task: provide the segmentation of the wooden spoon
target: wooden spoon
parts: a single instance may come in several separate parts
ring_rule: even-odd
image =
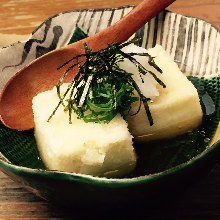
[[[2,122],[11,129],[24,130],[32,129],[34,125],[32,106],[32,100],[35,95],[39,93],[50,89],[55,86],[58,80],[64,71],[63,69],[57,70],[57,67],[61,65],[66,61],[75,56],[84,53],[84,43],[87,42],[88,46],[95,51],[105,48],[111,43],[119,43],[125,41],[142,26],[152,18],[167,7],[176,0],[145,0],[136,7],[118,22],[102,31],[90,37],[67,46],[55,50],[46,54],[35,60],[18,72],[9,81],[3,89],[0,99],[0,114]],[[74,71],[68,77],[74,77]]]

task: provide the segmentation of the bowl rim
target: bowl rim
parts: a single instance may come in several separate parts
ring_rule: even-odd
[[[108,11],[115,10],[119,10],[127,8],[133,8],[137,5],[131,4],[127,4],[129,5],[124,5],[116,7],[111,7],[113,8],[108,7],[102,8],[91,8],[85,9],[87,8],[82,9],[66,10],[59,13],[53,14],[55,15],[50,16],[35,28],[30,34],[31,35],[33,35],[48,19],[54,18],[62,14],[67,13],[89,11],[105,11],[110,10]],[[188,15],[183,15],[179,13],[177,13],[168,9],[164,9],[163,13],[164,12],[169,13],[181,16],[185,18],[195,19],[199,21],[205,22],[205,23],[210,25],[214,28],[220,33],[220,28],[204,19],[196,17],[195,17]]]
[[[91,175],[74,173],[60,171],[52,170],[36,169],[15,165],[0,159],[0,169],[3,168],[2,170],[4,173],[4,169],[17,174],[32,175],[38,176],[49,179],[58,179],[62,181],[76,181],[84,183],[88,183],[93,185],[97,185],[107,186],[108,184],[112,184],[116,187],[125,186],[130,186],[149,183],[152,183],[160,179],[172,176],[180,172],[186,171],[192,167],[197,165],[204,159],[212,155],[219,151],[220,155],[220,140],[208,147],[198,155],[183,163],[163,171],[155,173],[136,177],[128,178],[116,178],[96,177]]]

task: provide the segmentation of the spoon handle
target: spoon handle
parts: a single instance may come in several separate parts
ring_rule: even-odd
[[[125,16],[119,21],[113,25],[107,28],[99,33],[95,35],[94,34],[97,43],[97,38],[101,38],[99,42],[103,42],[105,48],[106,46],[105,42],[109,43],[107,44],[114,43],[118,43],[123,42],[127,40],[140,28],[147,22],[158,14],[175,1],[176,0],[143,0],[139,5],[135,7],[132,11]],[[100,50],[100,46],[99,44],[99,48]],[[93,47],[93,45],[90,46]],[[104,41],[102,40],[105,39]]]
[[[120,20],[114,24],[88,38],[81,40],[83,42],[87,42],[89,46],[94,51],[102,49],[106,47],[112,43],[118,43],[123,42],[127,40],[140,28],[159,13],[162,11],[176,0],[143,0],[140,4],[136,6],[136,7]],[[84,51],[83,43],[79,44],[74,43],[66,46],[65,50],[71,49],[74,55],[74,49],[78,54],[80,50],[82,54]]]

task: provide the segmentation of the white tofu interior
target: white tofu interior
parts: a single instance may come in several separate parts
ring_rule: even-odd
[[[146,57],[135,56],[135,58],[146,68],[154,72],[165,84],[167,88],[162,88],[159,84],[145,79],[146,77],[150,77],[149,75],[144,78],[145,83],[142,83],[136,67],[128,60],[121,64],[121,67],[134,74],[134,78],[145,96],[153,99],[153,102],[149,102],[149,106],[154,122],[153,126],[150,126],[144,107],[142,106],[138,114],[134,116],[128,116],[127,121],[132,134],[136,140],[143,141],[173,137],[184,133],[190,131],[195,128],[198,127],[202,120],[202,115],[203,115],[197,90],[194,86],[180,70],[169,54],[160,46],[158,45],[154,48],[148,50],[132,45],[125,48],[125,52],[147,52],[153,57],[155,57],[154,61],[161,69],[163,73],[159,73],[152,67],[148,63]],[[139,104],[136,102],[133,106],[132,114],[138,109]]]
[[[136,157],[132,141],[132,137],[128,130],[126,121],[118,114],[109,124],[87,123],[77,117],[75,113],[72,114],[72,124],[69,124],[69,117],[68,112],[64,112],[63,107],[61,106],[51,120],[47,122],[48,118],[56,106],[59,100],[55,89],[38,94],[33,100],[33,107],[35,126],[35,135],[40,154],[44,162],[48,169],[72,172],[92,175],[97,176],[115,177],[124,175],[130,172],[134,169],[136,162]],[[62,90],[65,90],[66,85],[62,86]]]

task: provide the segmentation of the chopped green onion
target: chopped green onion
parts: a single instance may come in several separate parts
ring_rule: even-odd
[[[153,125],[153,121],[148,104],[149,98],[144,96],[136,83],[132,77],[132,74],[119,67],[119,64],[126,59],[130,60],[138,68],[140,76],[147,74],[151,74],[154,78],[161,86],[165,87],[165,85],[153,72],[148,70],[143,66],[133,57],[134,55],[145,56],[149,58],[148,63],[158,72],[162,73],[162,70],[155,64],[154,59],[147,53],[125,53],[121,50],[126,46],[137,41],[134,39],[124,43],[111,44],[106,48],[96,52],[92,51],[86,43],[84,46],[86,53],[72,58],[57,69],[59,69],[73,62],[74,62],[64,73],[59,80],[57,84],[57,93],[60,100],[57,106],[50,116],[48,121],[51,119],[61,104],[64,105],[64,110],[69,112],[69,121],[71,124],[71,116],[73,111],[86,122],[108,123],[119,113],[125,118],[131,109],[132,103],[139,101],[140,103],[138,110],[134,115],[138,113],[143,103],[150,125]],[[66,77],[71,69],[78,67],[78,72],[63,95],[60,92],[60,87]],[[86,61],[79,61],[79,57],[84,57]]]

